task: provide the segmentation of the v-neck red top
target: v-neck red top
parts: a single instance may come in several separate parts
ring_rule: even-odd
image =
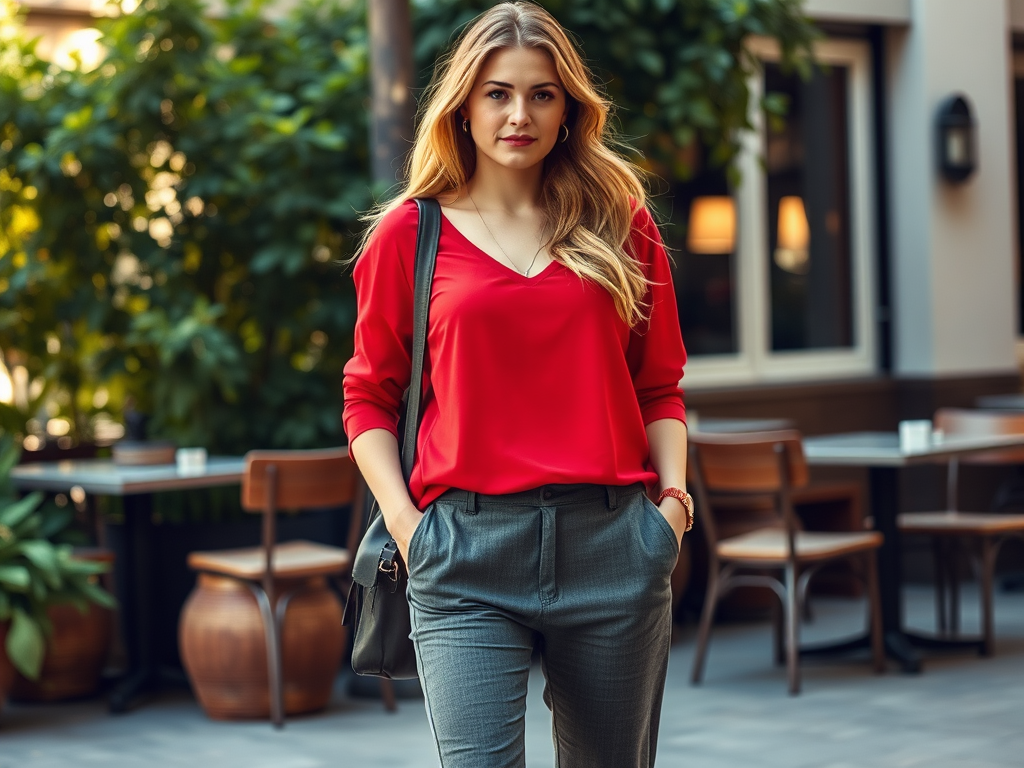
[[[649,323],[631,330],[619,317],[609,292],[554,261],[530,279],[497,262],[443,218],[430,304],[422,415],[410,488],[413,501],[422,509],[450,487],[496,495],[557,483],[654,484],[658,479],[650,464],[645,425],[665,417],[686,421],[680,386],[686,355],[681,337],[670,266],[656,226],[646,208],[638,210],[634,219],[629,248],[653,283],[647,299],[652,311]],[[384,217],[354,269],[358,306],[354,353],[344,369],[344,426],[350,442],[367,429],[384,428],[396,435],[400,403],[410,379],[414,259],[418,214],[415,202],[409,201]]]

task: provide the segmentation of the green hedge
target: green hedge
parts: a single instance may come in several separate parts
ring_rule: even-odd
[[[226,17],[210,21],[199,0],[148,0],[136,13],[101,23],[107,58],[94,72],[60,71],[36,59],[28,45],[0,38],[0,346],[6,361],[53,385],[52,401],[82,437],[98,410],[119,414],[128,399],[151,416],[150,433],[232,454],[254,447],[310,447],[341,442],[341,370],[350,353],[355,297],[336,260],[351,254],[360,214],[374,202],[369,174],[367,44],[363,2],[306,2],[270,27],[254,4],[231,4]],[[697,141],[708,146],[715,162],[728,165],[747,126],[749,60],[741,45],[749,34],[779,37],[790,62],[801,64],[814,31],[801,17],[798,0],[551,0],[543,4],[576,34],[616,104],[623,132],[655,174],[675,180],[690,174]],[[491,3],[462,0],[413,0],[418,70],[424,85],[435,57],[460,25]]]

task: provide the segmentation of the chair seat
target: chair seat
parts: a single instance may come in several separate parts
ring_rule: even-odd
[[[272,560],[274,576],[281,579],[302,578],[345,572],[352,563],[349,550],[307,541],[292,541],[276,545],[273,551]],[[265,564],[265,551],[261,546],[217,551],[191,552],[187,561],[190,568],[200,571],[220,574],[246,580],[259,580],[263,576]]]
[[[918,533],[936,535],[975,535],[982,536],[1018,532],[1024,532],[1024,514],[1014,514],[965,513],[957,511],[943,511],[939,512],[905,513],[898,515],[898,525],[900,530],[907,533]]]
[[[795,536],[797,560],[806,561],[829,559],[880,547],[883,541],[882,534],[875,532],[834,533],[828,532],[808,532],[798,531]],[[719,557],[726,560],[752,561],[784,564],[788,558],[786,533],[784,529],[765,528],[720,541],[717,547]]]

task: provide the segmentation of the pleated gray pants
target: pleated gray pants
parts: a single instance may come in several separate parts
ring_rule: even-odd
[[[679,552],[673,530],[639,485],[625,486],[552,485],[510,495],[490,496],[451,490],[429,506],[409,545],[409,598],[420,677],[442,768],[520,768],[525,765],[524,723],[528,675],[534,648],[538,648],[546,681],[544,699],[552,713],[557,768],[646,768],[653,766],[671,635],[670,575]]]

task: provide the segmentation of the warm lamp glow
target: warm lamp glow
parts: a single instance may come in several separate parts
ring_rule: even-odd
[[[810,238],[809,227],[803,200],[797,196],[788,196],[781,198],[779,205],[778,236],[778,247],[793,250],[807,250]]]
[[[733,199],[728,196],[704,196],[695,198],[691,206],[687,242],[688,252],[695,254],[728,254],[734,252],[736,228],[736,211]]]
[[[774,256],[775,263],[783,270],[796,274],[806,274],[810,268],[809,251],[810,231],[803,200],[798,196],[784,196],[779,203],[777,246]]]

